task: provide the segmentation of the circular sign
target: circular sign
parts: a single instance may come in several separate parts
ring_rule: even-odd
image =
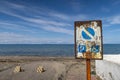
[[[92,28],[88,27],[89,28],[85,28],[81,31],[83,32],[81,33],[83,38],[87,40],[90,40],[94,37],[95,33],[95,32]]]

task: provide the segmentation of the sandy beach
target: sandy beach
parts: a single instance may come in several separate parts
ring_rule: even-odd
[[[86,80],[86,61],[84,60],[77,60],[73,57],[45,57],[29,56],[0,56],[0,80]],[[92,74],[91,76],[92,80],[100,80],[98,79],[97,79],[95,71],[95,62],[93,61],[91,61],[91,74]],[[38,66],[43,66],[43,67],[45,71],[41,73],[37,72],[36,70]],[[15,73],[14,70],[16,66],[20,66],[22,70],[23,71],[19,72]]]

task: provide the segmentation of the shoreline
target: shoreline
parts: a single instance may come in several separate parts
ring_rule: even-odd
[[[73,57],[48,57],[34,56],[0,56],[0,62],[3,61],[19,61],[20,60],[25,61],[23,60],[32,61],[38,61],[45,60],[54,61],[54,60],[58,61],[67,60],[72,60],[74,61],[77,60]]]
[[[86,80],[86,61],[82,59],[79,60],[74,58],[75,57],[47,57],[31,56],[0,56],[0,80],[7,80],[9,79],[14,80],[12,79],[17,80],[39,80],[37,79],[42,80]],[[24,72],[15,73],[13,72],[15,68],[15,66],[19,66],[18,65],[22,67],[24,70]],[[45,72],[41,73],[36,72],[36,68],[39,66],[43,66],[45,68]],[[95,61],[91,61],[91,66],[92,64],[91,69],[93,71],[95,71]],[[96,78],[96,77],[95,73],[93,76],[92,74],[92,78]],[[32,77],[31,79],[31,75],[35,75]],[[24,77],[19,77],[22,76]]]

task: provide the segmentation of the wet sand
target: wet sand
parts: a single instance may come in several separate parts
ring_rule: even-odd
[[[0,80],[86,80],[86,61],[84,60],[77,60],[73,57],[48,57],[26,56],[0,56]],[[95,66],[95,62],[93,61],[91,61],[91,74],[92,74],[91,76],[92,80],[97,80],[99,79],[96,79]],[[22,70],[22,72],[15,73],[13,72],[16,66],[19,66],[17,65],[21,66]],[[40,73],[36,71],[36,68],[39,66],[44,66],[42,67],[46,70],[44,72]]]

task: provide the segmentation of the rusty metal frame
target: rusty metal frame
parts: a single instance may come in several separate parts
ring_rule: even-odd
[[[102,47],[101,56],[102,58],[89,58],[92,60],[103,60],[103,40],[102,29],[102,21],[100,20],[91,20],[87,21],[75,21],[74,24],[74,44],[75,42],[74,47],[75,58],[78,59],[87,59],[85,58],[78,58],[77,55],[77,51],[76,44],[77,46],[76,41],[76,26],[79,25],[87,23],[94,22],[92,21],[100,22],[101,34],[101,49]]]

